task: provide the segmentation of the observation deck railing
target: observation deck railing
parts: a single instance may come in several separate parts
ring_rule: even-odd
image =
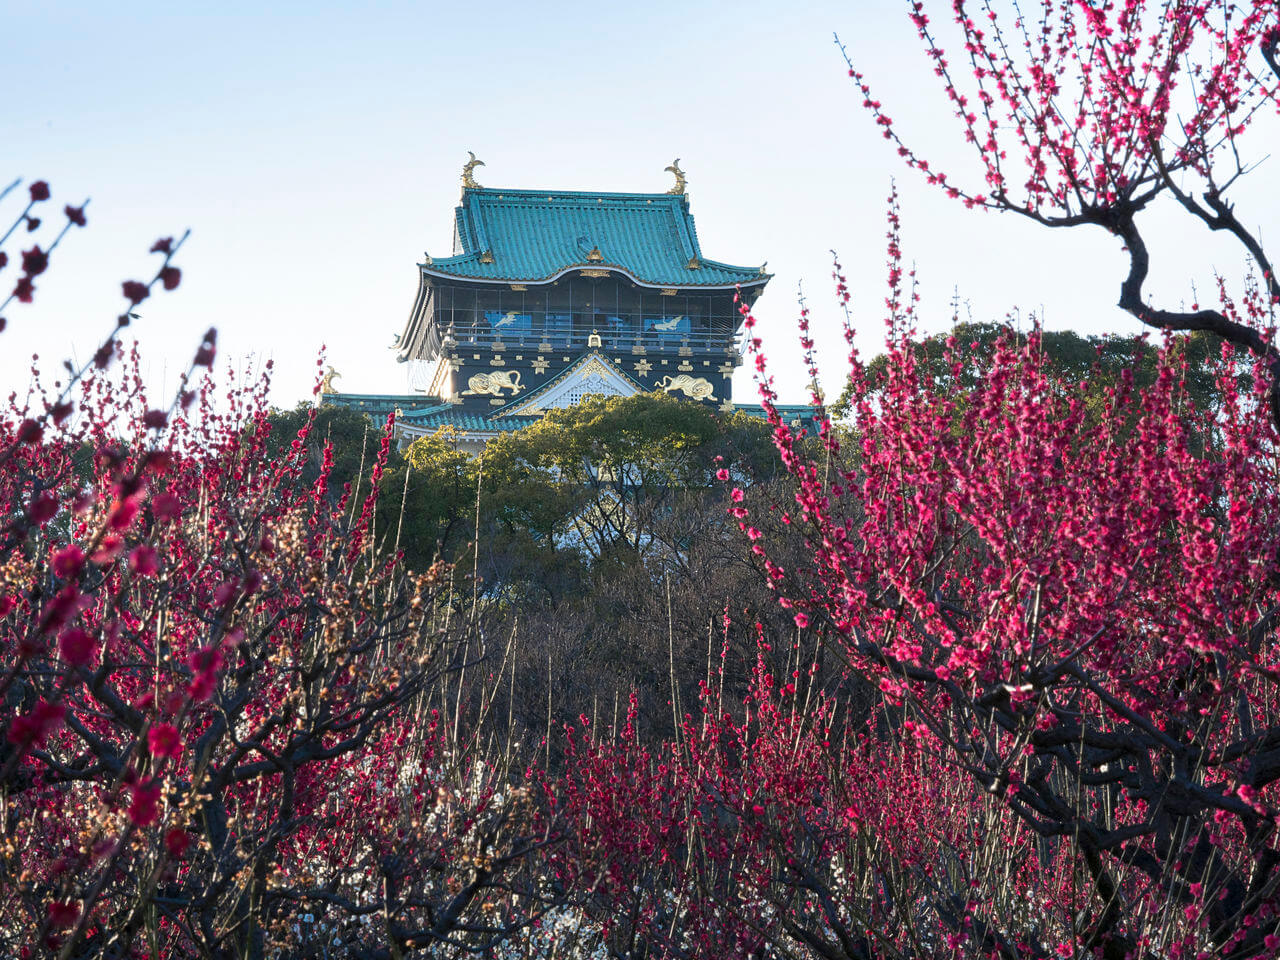
[[[505,328],[485,323],[480,325],[452,325],[442,327],[442,335],[456,343],[503,349],[521,348],[531,350],[541,347],[556,350],[581,350],[593,344],[592,337],[599,337],[599,347],[607,350],[624,351],[639,347],[646,350],[678,352],[682,347],[700,353],[713,352],[741,355],[741,334],[728,327],[710,330],[668,331],[652,329],[643,330],[636,326],[619,326],[589,327],[579,323],[571,325],[543,324],[522,327],[512,324]]]

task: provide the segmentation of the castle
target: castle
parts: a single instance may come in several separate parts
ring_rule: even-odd
[[[463,170],[461,199],[455,213],[452,255],[420,262],[418,292],[405,327],[394,343],[398,360],[408,366],[408,395],[347,394],[332,391],[333,370],[325,381],[321,400],[383,417],[398,410],[398,434],[404,443],[448,425],[457,431],[464,448],[476,451],[498,433],[525,427],[551,409],[568,406],[589,395],[622,396],[658,391],[727,411],[735,409],[731,392],[732,372],[742,361],[739,303],[754,304],[772,276],[762,267],[736,266],[703,257],[678,160],[666,168],[676,180],[666,193],[609,193],[483,187],[473,173],[482,163],[472,153]],[[783,415],[809,415],[809,407],[795,407]],[[741,408],[760,415],[759,406]]]

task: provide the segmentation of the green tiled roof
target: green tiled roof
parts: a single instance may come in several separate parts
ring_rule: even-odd
[[[784,424],[791,425],[797,421],[812,434],[816,435],[821,422],[810,404],[775,404],[775,409]],[[736,410],[750,416],[765,419],[767,415],[763,407],[759,405],[735,405]]]
[[[417,395],[371,395],[335,393],[322,395],[322,402],[364,412],[377,420],[383,419],[393,411],[400,410],[400,422],[428,431],[447,426],[466,432],[507,432],[521,429],[542,419],[542,415],[501,415],[503,407],[487,415],[466,411],[459,405],[439,402],[437,398]],[[812,407],[807,404],[777,404],[775,408],[785,423],[791,424],[798,420],[812,435],[817,433],[819,422]],[[750,416],[764,418],[766,414],[760,405],[736,405],[735,410]],[[544,386],[549,387],[561,378],[557,378]]]
[[[439,398],[414,395],[373,395],[334,393],[322,395],[322,403],[359,411],[381,420],[396,410],[400,411],[399,422],[430,430],[445,426],[452,426],[458,430],[503,432],[520,429],[539,420],[540,416],[508,416],[494,422],[481,414],[465,412],[460,406],[450,403],[440,403]]]
[[[403,419],[415,419],[420,416],[450,409],[450,404],[440,402],[439,398],[416,395],[373,395],[338,393],[320,395],[322,404],[338,406],[366,413],[373,417],[383,419],[394,411],[400,410]]]
[[[485,281],[531,283],[548,282],[571,268],[615,269],[648,286],[721,288],[764,283],[770,278],[758,268],[735,266],[703,258],[686,195],[512,190],[496,188],[467,188],[456,212],[456,247],[454,257],[430,259],[420,267],[426,275]]]
[[[432,430],[448,426],[460,431],[473,432],[485,431],[504,432],[515,431],[542,420],[541,416],[510,416],[499,419],[491,419],[479,414],[466,412],[459,407],[450,405],[450,410],[432,413],[419,417],[406,416],[404,420],[417,428]]]

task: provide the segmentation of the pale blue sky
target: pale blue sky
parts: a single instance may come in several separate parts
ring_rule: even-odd
[[[830,248],[839,250],[853,281],[863,349],[873,353],[882,336],[884,201],[894,174],[902,187],[907,250],[920,266],[929,326],[945,327],[955,286],[980,320],[1044,307],[1050,325],[1097,333],[1136,329],[1113,305],[1126,262],[1109,239],[1090,233],[1049,233],[1007,217],[969,213],[904,172],[862,109],[830,37],[837,30],[877,84],[882,100],[937,165],[966,158],[899,2],[565,4],[549,3],[79,3],[0,0],[0,78],[8,95],[0,120],[0,180],[45,177],[55,190],[48,214],[90,195],[89,229],[72,235],[41,282],[35,305],[8,309],[9,329],[0,336],[0,388],[24,390],[32,351],[50,371],[73,350],[83,356],[120,308],[119,281],[147,275],[152,240],[191,227],[180,290],[143,303],[136,328],[151,378],[157,383],[185,365],[206,326],[218,326],[223,360],[275,358],[275,402],[287,406],[308,395],[322,342],[349,392],[401,392],[405,374],[387,347],[411,308],[421,253],[448,254],[460,167],[469,148],[487,163],[476,172],[486,186],[662,192],[671,182],[663,167],[680,156],[705,256],[752,266],[766,260],[776,276],[758,307],[784,399],[800,399],[805,378],[794,343],[795,290],[802,280],[818,319],[824,371],[836,382],[843,356],[830,289]],[[1204,233],[1170,233],[1189,253],[1157,247],[1152,284],[1167,305],[1212,281],[1206,262],[1235,277],[1242,263],[1233,251],[1209,246]],[[1241,192],[1241,207],[1254,223],[1275,224],[1280,208],[1265,168]],[[737,400],[755,398],[745,371],[735,383]]]

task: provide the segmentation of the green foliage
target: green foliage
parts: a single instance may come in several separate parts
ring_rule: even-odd
[[[1082,336],[1072,331],[1041,331],[1040,342],[1050,370],[1066,383],[1087,383],[1099,409],[1107,389],[1118,385],[1125,370],[1132,370],[1135,384],[1143,388],[1155,380],[1158,346],[1144,337]],[[963,356],[982,361],[989,360],[1002,336],[1013,347],[1025,346],[1029,336],[1004,323],[960,323],[947,332],[920,340],[918,357],[929,377],[938,388],[962,394],[973,389],[988,364],[964,362],[956,376],[945,359],[949,341],[954,341],[954,349]],[[1185,357],[1187,366],[1185,380],[1186,398],[1198,408],[1205,409],[1213,405],[1217,397],[1216,375],[1211,365],[1220,352],[1220,339],[1209,333],[1197,332],[1173,337],[1171,346]],[[883,384],[887,376],[887,358],[880,354],[866,366],[871,385]],[[833,409],[838,415],[848,415],[851,390],[847,385]]]
[[[417,439],[405,450],[402,458],[388,468],[383,478],[380,510],[396,528],[400,545],[411,567],[422,570],[441,555],[449,556],[472,535],[476,490],[476,481],[471,459],[458,448],[458,437],[451,428],[443,428],[434,434]]]
[[[458,449],[457,436],[446,430],[414,441],[405,454],[409,475],[401,544],[414,559],[427,543],[457,560],[469,540],[481,543],[480,565],[510,588],[511,576],[564,583],[582,577],[581,563],[631,564],[663,548],[656,536],[658,522],[672,511],[677,497],[691,493],[718,503],[723,492],[714,474],[723,461],[742,475],[763,476],[777,469],[766,423],[741,414],[725,417],[703,406],[662,396],[639,395],[627,398],[589,398],[570,408],[550,411],[544,419],[526,429],[494,438],[479,457],[471,458]],[[392,469],[384,480],[387,493],[398,499],[406,481],[402,470]],[[577,555],[570,560],[561,556],[567,550]]]
[[[493,498],[496,515],[549,539],[570,542],[593,561],[622,562],[657,550],[656,534],[660,519],[670,513],[678,496],[696,491],[718,501],[722,491],[713,474],[723,462],[754,475],[773,468],[774,455],[766,424],[742,415],[726,418],[704,406],[659,395],[643,394],[627,398],[589,398],[570,408],[552,411],[538,424],[492,441],[484,452],[485,493]]]

